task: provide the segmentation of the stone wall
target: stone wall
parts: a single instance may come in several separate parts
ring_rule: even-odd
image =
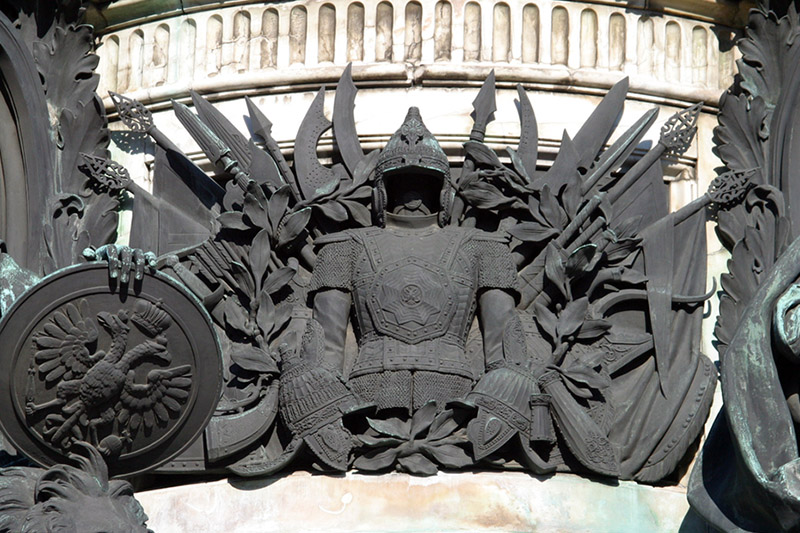
[[[398,473],[370,476],[351,473],[338,477],[297,472],[280,478],[223,481],[136,493],[150,518],[148,525],[160,533],[184,533],[190,531],[228,531],[240,533],[280,533],[301,531],[395,533],[435,531],[441,533],[527,531],[541,533],[585,532],[600,533],[639,532],[658,533],[707,533],[706,528],[689,512],[685,496],[680,489],[648,487],[624,481],[613,484],[595,483],[575,475],[563,474],[548,478],[532,476],[522,472],[442,473],[427,478]]]

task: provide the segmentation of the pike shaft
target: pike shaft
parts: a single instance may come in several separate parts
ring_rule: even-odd
[[[612,204],[618,200],[626,190],[632,186],[641,176],[655,164],[657,163],[667,148],[663,143],[659,142],[655,147],[650,150],[637,162],[609,192],[609,199]]]
[[[594,211],[600,204],[606,193],[599,193],[601,194],[594,195],[565,228],[559,236],[555,239],[555,243],[559,246],[562,247],[566,245],[578,231],[582,225],[586,222]]]
[[[606,223],[605,217],[598,217],[585,231],[581,233],[577,239],[565,250],[568,255],[572,253],[590,240],[592,236],[602,229]],[[526,309],[541,301],[549,304],[549,296],[540,288],[535,296],[529,299],[524,299],[521,303],[521,307]],[[536,275],[530,285],[534,287],[543,287],[545,271],[541,269]],[[598,252],[601,252],[607,244],[605,241],[598,246]],[[542,299],[547,297],[547,301]]]
[[[677,211],[676,211],[669,216],[673,219],[673,224],[677,225],[684,221],[696,213],[710,204],[712,200],[708,193],[706,193],[692,201]]]
[[[182,153],[182,152],[175,143],[174,143],[162,132],[154,125],[148,132],[151,137],[157,145],[166,151],[172,151]]]

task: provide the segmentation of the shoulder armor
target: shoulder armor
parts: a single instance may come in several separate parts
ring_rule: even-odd
[[[479,241],[483,241],[500,242],[505,244],[509,243],[510,239],[509,235],[506,231],[488,232],[481,230],[475,229],[473,234],[472,239]]]
[[[321,246],[327,244],[338,242],[343,242],[352,240],[353,236],[350,230],[344,230],[344,231],[328,234],[318,237],[314,241],[314,246]]]

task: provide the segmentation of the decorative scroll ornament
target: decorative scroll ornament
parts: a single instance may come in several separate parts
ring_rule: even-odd
[[[153,127],[153,120],[151,112],[143,105],[137,101],[115,92],[110,91],[109,94],[118,114],[120,119],[126,127],[135,132],[149,132]]]
[[[107,265],[101,263],[68,268],[40,283],[18,300],[0,324],[0,342],[15,349],[2,363],[2,409],[17,416],[2,419],[3,430],[18,449],[44,466],[65,461],[75,442],[87,441],[105,454],[115,475],[134,473],[164,462],[187,447],[204,428],[216,404],[220,385],[217,343],[205,312],[176,284],[165,276],[146,274],[141,281],[109,288]]]
[[[738,171],[728,171],[721,174],[714,178],[710,184],[708,194],[712,202],[723,208],[733,207],[744,199],[749,190],[755,185],[750,182],[750,176],[754,175],[755,169]]]
[[[676,155],[681,155],[688,149],[697,131],[697,121],[702,105],[699,103],[670,117],[661,129],[661,142],[666,146],[667,150]]]
[[[128,171],[120,164],[106,159],[93,156],[89,154],[81,153],[90,177],[95,182],[109,191],[115,192],[124,189],[130,185],[131,181]]]

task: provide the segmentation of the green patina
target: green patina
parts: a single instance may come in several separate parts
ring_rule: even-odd
[[[29,271],[19,266],[13,258],[5,252],[5,244],[0,241],[0,316],[3,316],[20,295],[26,290],[38,282],[39,278]]]

